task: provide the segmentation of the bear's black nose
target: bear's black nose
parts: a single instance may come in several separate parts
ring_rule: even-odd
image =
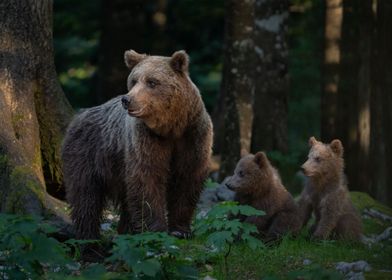
[[[129,106],[130,100],[129,101],[129,96],[125,95],[124,95],[121,100],[123,108],[127,110]]]

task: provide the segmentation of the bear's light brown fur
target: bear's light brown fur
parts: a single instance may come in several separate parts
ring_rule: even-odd
[[[257,217],[253,216],[243,219],[243,221],[255,224],[262,236],[268,239],[274,239],[288,232],[295,234],[299,231],[300,227],[298,208],[290,193],[286,189],[283,185],[276,169],[272,166],[264,152],[259,152],[254,155],[250,154],[243,157],[238,163],[234,172],[234,175],[229,178],[226,183],[227,187],[236,192],[235,200],[244,205],[249,205],[257,209],[265,211],[266,215]]]
[[[128,78],[128,94],[113,99],[102,105],[85,110],[73,120],[68,129],[63,145],[62,156],[67,197],[72,210],[72,217],[78,238],[95,239],[99,237],[100,221],[103,210],[108,200],[114,200],[121,212],[118,228],[119,233],[149,231],[168,231],[174,235],[181,237],[189,237],[191,220],[205,179],[208,173],[212,142],[212,124],[197,88],[190,79],[188,69],[188,55],[183,51],[176,52],[170,57],[143,55],[131,50],[125,52],[125,63],[131,72]]]
[[[353,205],[351,201],[344,173],[343,147],[340,140],[334,140],[329,144],[325,144],[316,140],[313,136],[309,140],[310,150],[307,161],[302,166],[303,173],[308,177],[308,181],[302,193],[298,203],[301,210],[302,224],[306,225],[314,210],[316,221],[311,229],[312,237],[319,239],[325,239],[332,237],[347,239],[359,239],[362,232],[362,225],[360,217]]]

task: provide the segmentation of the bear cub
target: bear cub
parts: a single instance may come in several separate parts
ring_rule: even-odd
[[[351,201],[344,172],[343,146],[340,140],[335,139],[329,144],[325,144],[316,140],[313,136],[309,140],[310,150],[307,161],[302,166],[303,173],[308,179],[299,201],[303,226],[305,226],[314,211],[316,221],[310,230],[313,237],[317,239],[337,238],[358,240],[361,236],[362,230],[362,224],[359,214],[354,207]]]
[[[276,169],[272,166],[264,152],[259,152],[254,155],[250,154],[245,156],[238,162],[233,175],[227,179],[226,186],[235,192],[235,200],[244,205],[249,205],[259,210],[262,210],[267,214],[263,216],[252,216],[244,218],[243,221],[256,225],[262,237],[268,240],[272,240],[280,237],[286,233],[290,232],[294,234],[298,233],[300,229],[300,224],[298,208],[293,198],[283,185]]]

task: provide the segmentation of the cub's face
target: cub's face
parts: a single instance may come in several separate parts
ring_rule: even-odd
[[[308,159],[301,167],[305,176],[316,178],[320,177],[327,176],[340,170],[343,168],[343,148],[342,143],[338,140],[334,140],[329,144],[325,144],[316,140],[313,136],[309,140],[310,152],[309,150]]]
[[[172,57],[150,56],[139,54],[132,50],[125,52],[125,63],[131,71],[127,81],[128,92],[122,99],[122,104],[130,116],[138,118],[144,121],[146,125],[152,129],[165,129],[165,126],[170,125],[173,117],[182,113],[190,101],[189,88],[193,86],[188,76],[188,55],[183,51],[175,52]]]
[[[253,192],[254,189],[260,187],[262,181],[266,180],[269,175],[270,171],[270,165],[268,160],[264,152],[259,152],[255,155],[250,154],[245,156],[238,162],[233,175],[226,180],[226,186],[231,190],[240,193],[246,193]]]

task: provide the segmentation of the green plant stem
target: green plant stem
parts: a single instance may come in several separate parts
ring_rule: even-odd
[[[225,271],[225,275],[226,277],[224,278],[228,279],[229,275],[228,271],[228,267],[227,260],[231,251],[232,244],[230,243],[229,242],[229,246],[228,250],[224,256],[224,261]]]

